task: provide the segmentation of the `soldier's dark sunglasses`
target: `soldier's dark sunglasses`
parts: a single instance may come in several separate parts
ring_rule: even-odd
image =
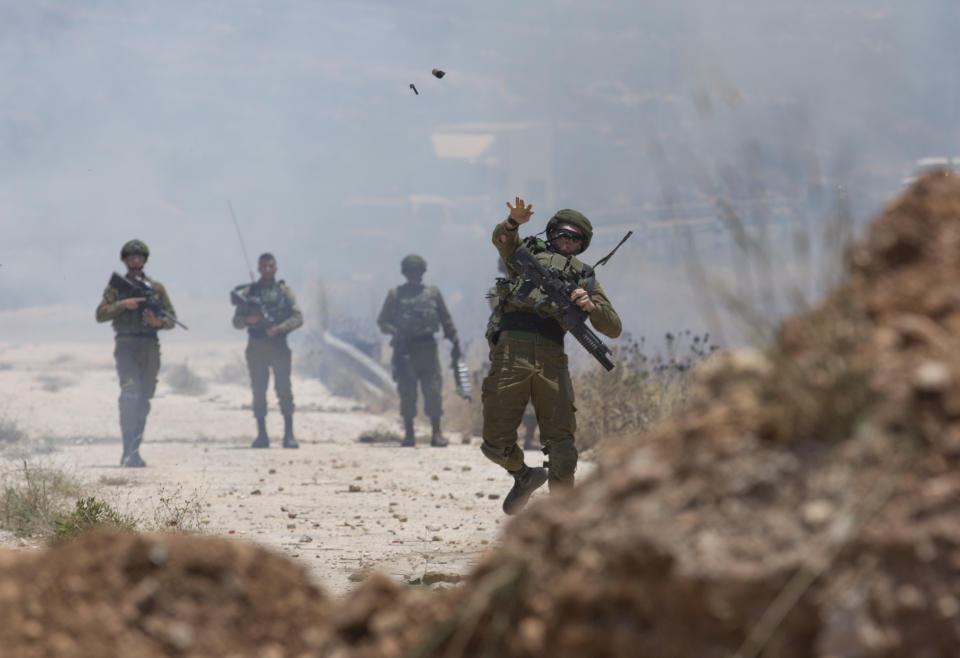
[[[582,242],[583,236],[577,232],[565,229],[558,229],[560,230],[550,231],[549,237],[551,241],[563,238]]]

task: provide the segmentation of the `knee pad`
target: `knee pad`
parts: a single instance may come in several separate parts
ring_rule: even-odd
[[[553,443],[544,449],[549,461],[549,474],[551,480],[573,480],[578,460],[578,452],[572,439],[566,439]]]

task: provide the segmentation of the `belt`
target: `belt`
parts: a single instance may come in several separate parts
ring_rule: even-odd
[[[126,338],[130,337],[135,338],[157,338],[157,332],[117,332],[115,335],[116,338]]]
[[[551,318],[542,317],[533,313],[518,311],[504,313],[500,319],[499,331],[518,331],[536,334],[562,345],[565,331],[557,321]]]

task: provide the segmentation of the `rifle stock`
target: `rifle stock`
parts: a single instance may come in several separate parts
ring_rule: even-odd
[[[575,284],[565,281],[557,269],[545,267],[525,246],[519,245],[507,262],[523,281],[516,295],[518,301],[523,302],[535,288],[539,288],[546,297],[534,307],[538,314],[545,315],[543,307],[551,302],[559,310],[560,316],[553,318],[560,321],[564,328],[608,371],[612,370],[615,366],[608,356],[610,350],[602,341],[586,324],[589,315],[570,300],[570,296],[576,288]]]

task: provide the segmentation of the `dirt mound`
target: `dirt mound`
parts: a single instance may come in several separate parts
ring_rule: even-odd
[[[255,655],[270,656],[297,655],[320,646],[328,635],[330,603],[295,563],[248,544],[220,539],[172,535],[150,537],[100,532],[32,554],[0,552],[0,643],[6,656],[62,656]]]
[[[890,204],[850,254],[848,281],[809,314],[785,321],[777,347],[766,354],[745,351],[722,356],[698,372],[696,400],[688,414],[648,436],[603,453],[595,475],[572,496],[536,505],[508,528],[503,549],[490,556],[462,590],[446,631],[431,631],[440,655],[484,655],[485,646],[507,656],[956,656],[960,640],[960,508],[960,179],[939,173],[927,177]]]
[[[507,527],[504,545],[489,555],[459,589],[440,593],[402,587],[381,576],[370,578],[345,600],[333,602],[304,582],[303,573],[284,559],[242,544],[207,538],[93,536],[34,555],[0,555],[0,646],[17,648],[18,655],[122,655],[543,656],[865,656],[955,656],[960,645],[960,243],[960,180],[940,173],[924,178],[890,205],[850,255],[848,281],[811,313],[785,321],[777,347],[768,353],[740,352],[720,356],[697,373],[696,400],[688,414],[646,436],[603,452],[595,474],[571,494],[537,503]]]

